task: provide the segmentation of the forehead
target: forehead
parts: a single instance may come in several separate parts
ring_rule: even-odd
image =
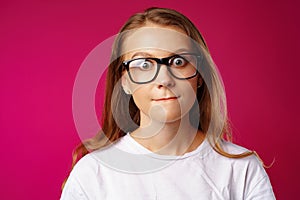
[[[142,28],[131,30],[125,33],[125,38],[122,45],[121,51],[122,55],[130,53],[133,53],[137,51],[141,51],[145,50],[146,51],[150,49],[160,51],[172,52],[176,53],[180,49],[192,49],[192,39],[187,36],[184,32],[174,28],[152,27],[142,27]]]

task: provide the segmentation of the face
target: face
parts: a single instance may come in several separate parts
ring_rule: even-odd
[[[122,77],[122,85],[125,91],[126,92],[132,94],[135,103],[140,110],[141,119],[141,123],[148,124],[153,120],[166,123],[178,120],[187,115],[196,99],[196,93],[198,84],[201,84],[201,80],[198,75],[192,78],[183,80],[175,78],[168,70],[166,65],[162,64],[156,78],[151,82],[143,84],[133,83],[126,71]],[[162,58],[189,53],[195,53],[192,49],[191,40],[180,30],[173,28],[150,25],[131,32],[128,36],[127,36],[123,45],[123,53],[126,60],[124,61],[139,58]]]

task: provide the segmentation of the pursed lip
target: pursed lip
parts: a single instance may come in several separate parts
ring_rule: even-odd
[[[175,100],[179,97],[167,97],[165,98],[153,99],[153,101],[164,101],[171,100]]]

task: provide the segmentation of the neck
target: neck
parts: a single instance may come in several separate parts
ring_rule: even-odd
[[[205,137],[203,133],[196,129],[190,124],[189,116],[188,114],[183,117],[179,119],[171,122],[149,121],[142,117],[141,116],[141,120],[140,127],[130,134],[135,140],[146,148],[153,152],[160,154],[167,155],[182,155],[195,149],[201,144]]]

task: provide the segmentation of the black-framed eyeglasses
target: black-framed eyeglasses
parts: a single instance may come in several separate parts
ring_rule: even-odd
[[[125,67],[132,82],[139,84],[145,84],[151,82],[156,79],[160,70],[161,64],[166,65],[168,70],[171,75],[177,79],[183,80],[188,79],[195,77],[198,73],[198,66],[201,61],[202,57],[201,55],[193,53],[181,53],[183,54],[178,54],[163,58],[138,58],[125,61],[121,64]]]

